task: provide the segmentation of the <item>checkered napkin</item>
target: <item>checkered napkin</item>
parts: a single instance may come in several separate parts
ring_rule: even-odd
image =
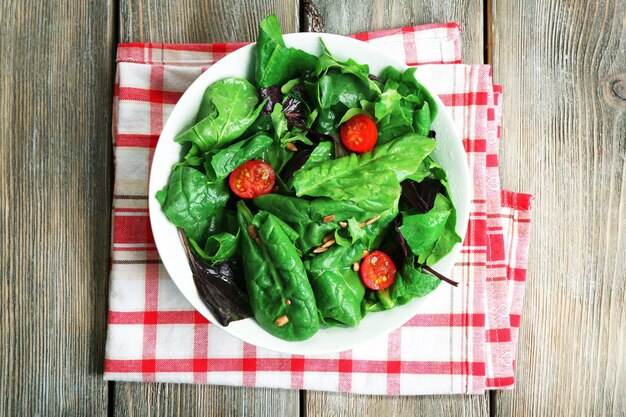
[[[513,385],[515,350],[525,280],[532,196],[500,190],[498,163],[501,111],[501,88],[492,84],[490,66],[461,64],[459,26],[449,23],[364,33],[355,36],[418,68],[418,77],[427,81],[451,112],[467,152],[474,190],[468,232],[458,261],[451,274],[460,284],[457,289],[444,284],[426,298],[423,310],[396,331],[348,351],[318,356],[289,355],[259,348],[232,337],[197,313],[179,292],[160,261],[150,229],[148,214],[148,176],[153,153],[164,122],[188,85],[217,60],[244,44],[124,44],[119,46],[114,108],[115,175],[111,281],[105,368],[105,379],[131,381],[150,381],[255,386],[395,395],[481,393],[486,389],[509,388]]]

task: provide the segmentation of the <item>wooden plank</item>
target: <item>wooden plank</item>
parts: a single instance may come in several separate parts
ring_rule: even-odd
[[[484,56],[483,17],[483,0],[445,0],[434,2],[429,2],[405,0],[381,0],[373,1],[363,0],[343,1],[321,0],[303,0],[304,10],[303,22],[310,25],[310,12],[306,14],[309,4],[318,13],[322,20],[325,32],[341,34],[347,34],[427,23],[456,22],[462,26],[463,61],[476,64],[483,63]]]
[[[189,0],[178,2],[165,2],[153,0],[122,0],[120,6],[120,38],[122,42],[214,42],[255,41],[259,20],[271,13],[277,13],[284,31],[298,31],[299,9],[297,1],[291,0],[248,2],[244,0],[228,1],[211,1]],[[299,412],[299,391],[268,389],[254,389],[239,387],[202,386],[167,384],[145,384],[115,383],[115,416],[145,415],[192,416],[210,415],[229,416],[256,415],[261,416],[297,416]]]
[[[375,416],[384,416],[405,417],[418,415],[423,417],[458,416],[473,417],[478,416],[483,417],[489,416],[489,400],[488,395],[460,396],[428,396],[412,397],[406,396],[402,397],[380,396],[358,395],[339,393],[307,392],[306,395],[304,415],[308,417]]]
[[[113,60],[113,36],[112,3],[99,1],[29,2],[8,0],[0,3],[0,25],[2,29],[0,44],[0,138],[0,306],[0,415],[107,415],[108,385],[101,376],[105,342],[110,223],[111,108]]]
[[[626,416],[626,276],[626,5],[624,1],[590,0],[574,2],[557,0],[516,2],[493,0],[494,44],[494,78],[504,86],[504,124],[502,136],[501,167],[504,186],[534,193],[537,198],[534,216],[527,288],[517,363],[516,387],[512,392],[497,393],[496,416]]]
[[[114,408],[116,417],[135,416],[180,416],[184,417],[201,416],[231,416],[235,417],[248,416],[282,416],[293,417],[299,415],[299,404],[298,391],[257,388],[202,386],[194,386],[178,384],[144,384],[122,383],[117,382],[114,387],[116,392]]]
[[[212,0],[208,1],[194,0],[187,0],[172,2],[166,2],[159,0],[120,0],[120,42],[156,42],[191,43],[255,41],[258,31],[258,22],[267,15],[276,13],[284,32],[298,31],[299,19],[299,6],[297,0],[257,0],[253,1],[237,0]]]
[[[482,2],[470,0],[466,1],[443,1],[431,3],[408,1],[380,1],[372,2],[363,0],[348,2],[314,0],[304,2],[303,10],[306,14],[303,18],[307,29],[312,29],[311,22],[322,25],[325,32],[344,34],[427,23],[453,21],[457,22],[463,27],[463,58],[468,62],[483,63],[483,27]],[[372,416],[395,416],[414,415],[417,409],[422,416],[458,415],[475,416],[489,416],[489,395],[473,396],[450,396],[394,397],[354,395],[338,393],[308,392],[305,395],[305,416],[338,416],[349,415]]]

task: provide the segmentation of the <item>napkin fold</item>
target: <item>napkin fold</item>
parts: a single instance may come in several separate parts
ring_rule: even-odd
[[[451,277],[461,283],[457,289],[444,284],[425,298],[424,311],[393,332],[348,351],[322,355],[289,355],[256,347],[227,334],[195,311],[179,292],[160,261],[150,228],[148,213],[148,178],[153,152],[165,121],[185,89],[214,62],[245,44],[120,44],[118,50],[113,112],[115,172],[109,313],[104,379],[254,386],[396,395],[475,393],[513,387],[515,351],[525,286],[532,196],[501,190],[498,166],[502,88],[493,85],[490,66],[461,64],[460,28],[452,22],[357,34],[353,36],[419,68],[417,72],[449,108],[466,150],[473,183],[473,200],[467,236]]]

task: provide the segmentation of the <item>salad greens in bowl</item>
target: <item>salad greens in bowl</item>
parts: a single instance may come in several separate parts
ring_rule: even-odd
[[[470,204],[470,179],[463,147],[452,120],[442,102],[417,80],[415,68],[410,68],[369,45],[347,37],[314,33],[282,34],[275,15],[261,21],[257,43],[238,49],[212,66],[191,85],[171,112],[158,143],[151,168],[149,205],[152,230],[164,266],[185,297],[200,313],[235,337],[262,347],[295,354],[312,354],[344,350],[396,329],[417,313],[423,312],[424,299],[440,285],[457,284],[444,276],[451,271],[466,231]]]

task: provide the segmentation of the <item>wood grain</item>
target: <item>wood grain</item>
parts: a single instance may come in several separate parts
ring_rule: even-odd
[[[626,416],[626,164],[626,9],[626,1],[561,1],[557,0],[516,2],[493,0],[494,44],[494,77],[504,88],[504,121],[501,157],[503,186],[535,193],[536,198],[527,289],[517,364],[517,382],[514,391],[495,394],[497,416]]]
[[[489,416],[489,404],[488,395],[462,396],[432,396],[410,397],[372,396],[337,393],[306,392],[305,415],[309,417],[375,416],[390,416],[399,417],[420,415],[424,417],[459,416],[471,417],[480,416]]]
[[[289,417],[294,417],[299,415],[298,391],[257,388],[202,386],[195,386],[175,384],[146,384],[116,383],[116,392],[114,408],[116,417],[146,416],[191,417],[197,416],[244,417],[248,416]]]
[[[313,0],[309,3],[321,19],[325,32],[345,34],[388,28],[435,22],[456,21],[463,27],[463,58],[468,62],[479,63],[483,62],[483,25],[482,2],[470,0],[466,1],[444,1],[429,3],[410,1],[363,1],[340,2],[320,0]],[[304,413],[307,417],[356,415],[363,416],[403,416],[414,415],[417,409],[422,416],[458,415],[473,416],[489,416],[489,396],[445,396],[395,397],[352,395],[322,392],[305,392]],[[305,15],[302,20],[307,25],[312,19]],[[310,7],[304,7],[305,13],[311,14]]]
[[[101,376],[104,354],[110,225],[111,106],[113,62],[113,35],[112,4],[100,1],[30,2],[8,0],[0,3],[0,87],[0,150],[0,328],[0,416],[107,415],[108,385]]]
[[[297,1],[288,0],[274,1],[216,1],[185,0],[180,2],[167,2],[152,0],[123,0],[120,4],[120,38],[122,42],[218,42],[251,41],[256,39],[259,20],[276,11],[283,30],[292,32],[298,30],[299,8]],[[143,384],[115,383],[114,416],[148,415],[153,416],[242,416],[246,415],[263,416],[298,416],[300,401],[298,391],[270,389],[254,389],[239,387],[202,386],[167,384]]]
[[[427,23],[456,22],[462,26],[463,61],[471,63],[482,63],[484,58],[483,45],[483,2],[479,0],[446,0],[430,2],[405,0],[380,0],[372,1],[362,0],[342,1],[320,0],[310,0],[309,2],[322,18],[325,31],[330,33],[347,34]],[[307,24],[308,18],[304,15],[302,21]],[[304,30],[310,29],[305,26]]]
[[[258,22],[267,15],[274,13],[278,15],[280,24],[284,31],[298,31],[299,9],[297,0],[257,0],[253,1],[239,0],[211,0],[207,1],[195,0],[167,1],[155,0],[120,0],[120,42],[204,43],[213,42],[232,42],[255,41],[258,31]]]

